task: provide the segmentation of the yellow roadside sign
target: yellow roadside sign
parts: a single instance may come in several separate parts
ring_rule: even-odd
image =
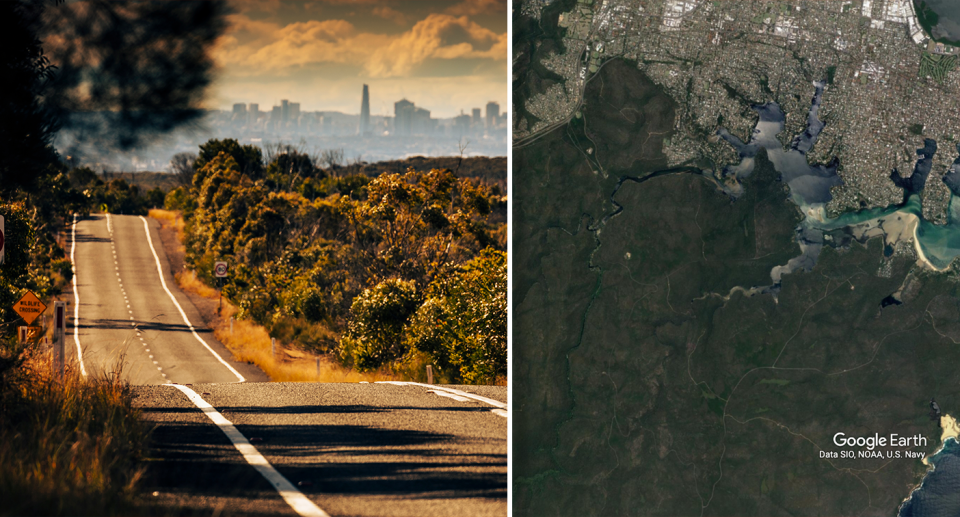
[[[46,309],[46,305],[41,302],[32,292],[28,291],[14,305],[13,310],[29,325],[33,323]]]

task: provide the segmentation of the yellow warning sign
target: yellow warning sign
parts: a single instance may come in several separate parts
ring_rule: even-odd
[[[41,302],[33,293],[28,291],[14,305],[13,310],[29,325],[33,323],[46,309],[46,305]]]

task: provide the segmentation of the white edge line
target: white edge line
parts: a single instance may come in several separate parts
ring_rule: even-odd
[[[220,428],[247,462],[252,466],[271,484],[290,507],[302,517],[330,517],[274,468],[260,452],[238,431],[234,425],[189,387],[175,384],[168,384],[184,393],[212,422]]]
[[[461,402],[467,402],[471,400],[467,398],[441,390],[427,390],[427,393],[433,393],[439,396],[449,398]]]
[[[451,388],[448,388],[435,385],[413,382],[391,381],[377,381],[378,384],[411,385],[426,387],[435,390],[440,390],[457,395],[489,404],[501,409],[507,409],[507,404],[499,401],[478,395]]]
[[[225,366],[238,378],[239,382],[245,382],[245,378],[206,343],[197,333],[187,317],[183,309],[167,286],[164,279],[162,267],[155,249],[153,245],[149,230],[147,219],[140,215],[143,222],[148,242],[151,250],[155,259],[161,284],[171,300],[177,308],[182,318],[195,338],[221,363]]]
[[[72,281],[74,297],[74,308],[73,335],[77,350],[78,359],[82,376],[86,377],[87,373],[83,362],[82,353],[78,332],[79,326],[79,308],[80,304],[78,291],[77,276],[77,268],[75,260],[76,236],[77,214],[73,213],[73,220],[71,240],[72,242],[70,256],[72,266],[73,276]]]

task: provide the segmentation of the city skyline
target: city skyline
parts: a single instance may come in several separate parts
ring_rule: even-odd
[[[301,111],[299,102],[282,99],[278,105],[273,105],[270,109],[261,111],[258,103],[234,103],[230,111],[230,121],[239,129],[251,130],[320,129],[327,133],[335,133],[333,125],[343,126],[344,120],[351,121],[356,117],[356,134],[363,137],[426,135],[432,134],[444,127],[451,127],[461,135],[506,129],[506,112],[501,112],[499,103],[493,100],[486,103],[484,116],[482,108],[471,107],[471,114],[466,114],[462,108],[460,114],[453,117],[433,117],[431,111],[405,98],[395,101],[393,116],[371,114],[369,108],[369,87],[364,83],[361,98],[361,107],[358,114],[327,110]],[[338,115],[332,119],[328,115]]]
[[[236,0],[228,3],[235,12],[228,16],[228,27],[212,54],[220,71],[205,104],[208,109],[228,110],[237,102],[277,105],[283,99],[299,99],[302,111],[335,111],[358,114],[357,92],[370,85],[370,115],[392,115],[395,99],[430,100],[429,108],[435,117],[452,118],[462,111],[493,100],[505,107],[508,98],[506,1],[488,0],[346,3],[334,1],[300,1]]]

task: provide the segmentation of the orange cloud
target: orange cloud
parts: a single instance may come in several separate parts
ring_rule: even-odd
[[[274,73],[289,68],[321,63],[355,64],[362,67],[367,76],[380,78],[409,76],[419,64],[429,59],[478,58],[500,60],[506,60],[508,38],[506,33],[498,34],[471,21],[466,16],[456,17],[445,14],[433,14],[418,22],[409,30],[399,35],[390,35],[361,32],[350,22],[343,20],[315,20],[293,23],[283,26],[273,22],[254,20],[243,14],[234,14],[229,17],[230,26],[227,32],[219,41],[214,53],[215,60],[221,67],[231,67],[234,74],[257,75],[266,72]],[[385,17],[404,16],[392,10],[380,12]]]
[[[465,15],[459,18],[443,14],[432,14],[386,46],[376,50],[366,64],[366,71],[370,77],[395,77],[408,75],[414,67],[431,58],[449,59],[462,58],[478,58],[505,59],[507,51],[507,34],[498,35],[492,31],[472,22]]]

